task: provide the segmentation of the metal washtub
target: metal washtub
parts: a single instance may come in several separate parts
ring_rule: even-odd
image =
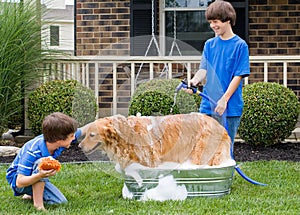
[[[164,170],[152,169],[144,169],[138,170],[138,174],[139,174],[142,180],[140,185],[132,176],[124,175],[125,182],[124,182],[128,189],[133,195],[133,199],[140,199],[145,191],[157,187],[159,182],[159,178],[167,176],[172,175],[177,185],[185,185],[187,192],[187,198],[196,197],[220,197],[230,193],[235,167],[233,164],[233,166],[221,167],[214,167],[194,169],[175,170],[170,170],[162,169]]]

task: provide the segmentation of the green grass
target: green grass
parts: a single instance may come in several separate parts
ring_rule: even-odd
[[[62,171],[50,179],[65,195],[69,201],[67,204],[52,206],[46,205],[47,212],[39,212],[35,210],[31,202],[14,196],[5,178],[5,173],[8,165],[0,165],[0,180],[1,184],[0,191],[1,195],[0,214],[81,214],[168,214],[240,214],[283,214],[287,215],[292,214],[300,214],[300,162],[259,161],[255,162],[245,162],[241,167],[246,174],[257,181],[263,182],[269,185],[265,187],[257,186],[249,183],[243,179],[236,173],[234,176],[231,193],[220,198],[197,197],[183,201],[148,201],[144,202],[135,200],[127,200],[122,198],[123,179],[113,170],[113,166],[103,163],[69,164],[63,164]]]

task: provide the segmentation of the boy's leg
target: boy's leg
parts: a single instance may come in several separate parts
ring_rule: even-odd
[[[34,207],[38,209],[39,210],[45,210],[44,205],[43,198],[44,192],[45,182],[38,182],[32,185],[33,198],[33,201]]]
[[[67,200],[64,195],[60,192],[58,188],[56,187],[50,182],[48,178],[42,178],[39,183],[43,183],[43,200],[48,204],[58,204],[62,203],[67,202]],[[40,159],[35,163],[33,173],[37,173],[39,171],[38,166],[39,162],[40,164],[41,159]]]
[[[49,181],[48,180],[45,184],[44,193],[44,199],[45,203],[50,204],[57,204],[66,203],[67,201],[66,197],[60,192],[60,190]]]
[[[19,192],[25,194],[27,199],[32,196],[34,203],[34,205],[41,205],[41,203],[40,194],[42,197],[42,201],[43,201],[48,204],[59,204],[67,202],[67,200],[65,196],[61,193],[59,189],[50,182],[49,179],[46,178],[39,182],[29,187],[25,187],[28,189],[23,189],[23,192]]]
[[[48,178],[43,178],[45,179],[42,179],[34,185],[29,186],[27,187],[19,188],[15,188],[16,191],[20,194],[25,194],[26,199],[28,199],[33,196],[34,205],[41,205],[40,195],[42,195],[42,201],[45,201],[45,203],[52,204],[58,204],[67,202],[67,200],[64,195],[60,192],[58,188],[57,188],[50,182]],[[34,166],[33,169],[33,174],[35,174],[39,171],[38,169],[38,165],[41,160],[41,159],[37,161],[36,161]]]
[[[228,133],[231,139],[232,143],[234,143],[234,139],[237,133],[238,129],[238,128],[240,124],[241,117],[227,117],[227,123],[228,129]]]
[[[232,144],[230,145],[232,146],[231,149],[231,154],[233,158],[234,141],[236,134],[237,134],[238,128],[240,124],[241,117],[227,117],[227,123],[228,131],[228,135],[230,136]]]

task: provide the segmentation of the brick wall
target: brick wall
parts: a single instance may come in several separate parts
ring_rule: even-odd
[[[300,4],[299,0],[249,0],[249,42],[250,54],[251,56],[264,55],[300,55]],[[288,87],[292,89],[300,99],[300,63],[290,63],[288,73]],[[273,63],[269,69],[269,74],[268,81],[276,82],[282,84],[283,68],[281,64],[277,64]],[[263,80],[263,64],[251,64],[251,75],[248,82],[251,83]]]
[[[92,56],[103,55],[129,55],[130,51],[130,0],[77,0],[76,3],[76,56],[90,55]],[[99,116],[102,117],[112,115],[112,103],[113,99],[112,86],[112,65],[102,64],[98,65],[99,91],[98,97],[99,103]],[[123,68],[124,65],[119,65],[118,68],[118,107],[120,112],[124,111],[124,114],[127,114],[128,102],[130,99],[129,83],[129,78]],[[90,73],[91,87],[94,88],[94,81],[95,65],[89,68]]]
[[[249,0],[249,35],[250,55],[300,55],[300,5],[299,0]]]
[[[76,56],[85,55],[129,55],[130,22],[130,0],[77,0],[76,5],[77,10],[76,13]]]

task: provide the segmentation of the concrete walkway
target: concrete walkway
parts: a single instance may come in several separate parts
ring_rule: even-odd
[[[300,127],[297,127],[292,133],[289,138],[288,137],[286,141],[293,141],[300,142]]]

